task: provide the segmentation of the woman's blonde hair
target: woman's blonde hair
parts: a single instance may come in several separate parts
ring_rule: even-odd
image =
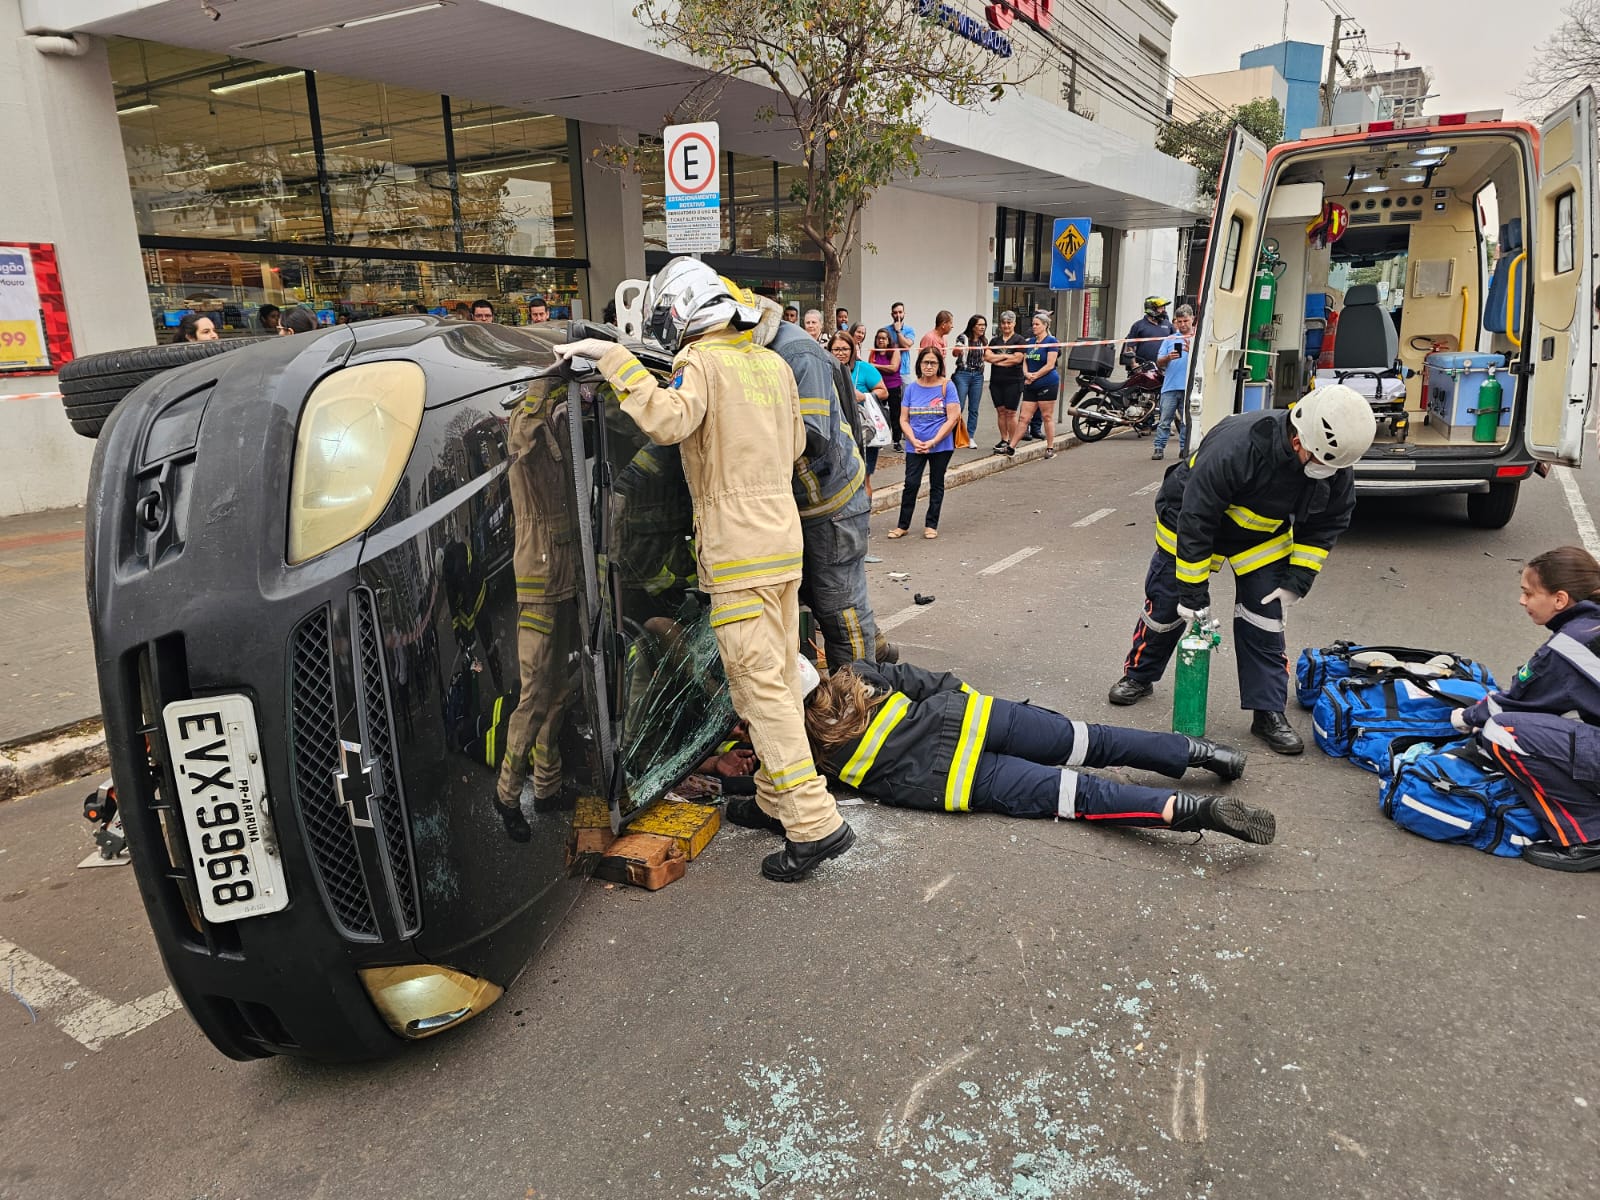
[[[844,666],[824,677],[807,698],[804,715],[806,729],[815,753],[820,754],[835,747],[857,739],[864,733],[875,711],[886,696],[874,696],[871,686],[853,672],[849,666]]]

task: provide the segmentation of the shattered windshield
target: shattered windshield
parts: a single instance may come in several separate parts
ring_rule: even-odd
[[[733,725],[734,713],[709,620],[709,603],[697,587],[692,504],[677,447],[655,446],[623,412],[605,384],[599,387],[608,402],[595,406],[590,444],[610,469],[596,475],[611,482],[595,490],[595,528],[603,533],[602,611],[605,626],[611,635],[604,648],[612,712],[617,725],[623,815],[654,801],[710,753]]]

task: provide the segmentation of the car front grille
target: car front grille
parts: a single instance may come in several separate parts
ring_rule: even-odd
[[[358,692],[362,713],[362,732],[371,761],[381,764],[384,785],[374,801],[375,813],[387,853],[394,892],[405,935],[415,934],[419,925],[419,908],[404,801],[383,662],[382,633],[374,593],[365,587],[354,591],[352,609],[357,654]]]
[[[340,764],[339,730],[329,612],[326,607],[316,610],[296,627],[291,637],[290,692],[294,792],[314,861],[335,917],[347,933],[362,940],[375,940],[378,933],[371,897],[364,879],[352,825],[334,787]]]

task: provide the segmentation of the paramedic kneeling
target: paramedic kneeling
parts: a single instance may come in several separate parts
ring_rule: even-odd
[[[1458,730],[1477,730],[1480,744],[1510,776],[1550,840],[1525,846],[1522,857],[1535,865],[1563,871],[1600,870],[1600,563],[1580,547],[1563,547],[1534,557],[1521,572],[1521,603],[1531,619],[1550,630],[1551,636],[1518,671],[1511,686],[1452,716]]]
[[[1156,500],[1156,548],[1145,579],[1145,604],[1121,677],[1108,693],[1111,704],[1128,706],[1151,694],[1189,623],[1209,620],[1209,576],[1227,562],[1235,574],[1234,642],[1242,707],[1254,711],[1251,731],[1278,754],[1302,754],[1305,743],[1284,716],[1288,685],[1283,610],[1306,596],[1334,544],[1347,527],[1354,507],[1353,464],[1371,447],[1376,427],[1370,404],[1349,386],[1325,386],[1300,399],[1290,409],[1232,415],[1219,422],[1191,456],[1168,470]]]

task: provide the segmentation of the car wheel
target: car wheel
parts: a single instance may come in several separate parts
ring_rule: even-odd
[[[1480,493],[1468,493],[1467,498],[1467,512],[1470,523],[1477,528],[1488,529],[1501,529],[1509,522],[1516,508],[1520,490],[1520,481],[1492,484],[1488,492]]]
[[[165,371],[268,339],[251,337],[201,342],[175,343],[151,347],[141,347],[80,357],[64,365],[57,376],[66,416],[76,432],[90,438],[97,438],[105,421],[128,392]]]

